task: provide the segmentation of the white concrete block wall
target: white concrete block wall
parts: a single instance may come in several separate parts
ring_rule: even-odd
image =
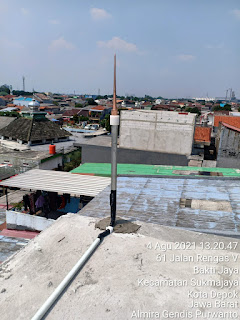
[[[144,150],[186,155],[190,155],[192,150],[192,145],[194,133],[195,119],[195,114],[190,114],[186,115],[175,112],[157,111],[136,110],[134,111],[121,111],[120,128],[120,147],[140,150]]]
[[[62,156],[57,156],[59,157],[51,158],[50,159],[39,164],[38,168],[44,170],[51,170],[59,167],[58,166],[58,165],[62,166],[62,162],[63,162]]]
[[[49,219],[42,217],[40,217],[19,212],[10,210],[6,211],[6,221],[7,225],[16,226],[16,230],[19,226],[21,229],[25,229],[23,228],[39,231],[41,231],[45,229],[52,224],[55,220]]]

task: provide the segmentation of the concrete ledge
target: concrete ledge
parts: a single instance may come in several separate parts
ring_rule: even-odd
[[[40,217],[19,212],[10,210],[6,211],[6,220],[7,228],[10,229],[24,230],[37,231],[42,231],[51,225],[55,220],[42,217]]]
[[[207,311],[218,313],[222,310],[229,315],[232,311],[238,314],[233,319],[239,319],[239,268],[240,240],[226,238],[151,224],[139,222],[141,226],[137,234],[128,234],[114,233],[105,238],[86,264],[69,285],[62,296],[58,299],[46,318],[50,320],[69,319],[100,320],[161,319],[213,319]],[[28,243],[23,249],[2,264],[0,272],[1,318],[5,320],[20,320],[31,319],[33,316],[93,242],[100,232],[94,228],[96,219],[83,217],[76,215],[69,214],[59,218],[55,223]],[[211,250],[202,247],[201,243],[222,244],[223,249]],[[149,311],[159,312],[161,317],[136,317],[135,313],[142,312],[147,315]],[[227,274],[218,274],[222,270],[234,270],[233,275]],[[202,300],[208,303],[209,307],[200,309],[199,305]],[[219,308],[217,302],[222,300],[226,307]],[[177,316],[182,311],[193,316]],[[179,244],[191,246],[187,249],[179,248]],[[230,303],[226,305],[225,300],[235,304],[234,309]],[[199,292],[204,293],[204,298],[199,298]],[[161,316],[168,312],[171,316]],[[162,261],[158,259],[159,255],[163,257]],[[224,300],[224,294],[230,298]],[[215,316],[214,320],[222,318]],[[235,244],[231,249],[230,243]],[[236,297],[231,298],[234,292]],[[194,302],[198,303],[191,307]]]

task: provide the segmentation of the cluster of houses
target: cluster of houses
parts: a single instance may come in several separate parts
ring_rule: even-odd
[[[240,138],[240,104],[238,100],[229,101],[223,100],[190,100],[148,99],[142,100],[134,98],[130,99],[117,99],[117,106],[121,115],[119,142],[120,149],[126,149],[122,158],[131,159],[130,149],[139,150],[139,159],[134,161],[135,151],[132,162],[165,165],[178,165],[240,168],[240,156],[239,152]],[[9,141],[25,146],[71,141],[71,132],[65,130],[70,125],[82,126],[88,123],[93,124],[98,128],[105,116],[111,113],[113,103],[112,98],[91,96],[77,96],[46,93],[35,93],[31,96],[15,96],[10,94],[0,97],[0,130],[1,146],[8,147],[5,142]],[[106,162],[106,153],[105,150],[103,159],[99,153],[97,157],[96,152],[100,152],[101,144],[97,143],[98,149],[88,145],[75,143],[72,138],[73,149],[82,148],[82,158],[87,162],[94,162],[94,158],[97,158],[97,162]],[[146,126],[137,128],[139,123],[134,121],[140,117],[144,119]],[[54,156],[54,166],[62,168],[62,162]],[[6,117],[11,113],[19,113],[22,117]],[[30,163],[22,155],[22,151],[21,156],[23,163]],[[7,159],[3,158],[1,164],[6,167]],[[151,157],[151,152],[159,153],[157,157]],[[36,155],[32,155],[32,162],[35,163]],[[11,150],[9,158],[14,154]],[[38,168],[44,165],[38,163]],[[189,122],[189,129],[185,128]],[[14,165],[15,160],[9,165]],[[45,153],[42,159],[46,159]],[[128,127],[124,127],[127,122]],[[9,153],[4,151],[5,155]]]

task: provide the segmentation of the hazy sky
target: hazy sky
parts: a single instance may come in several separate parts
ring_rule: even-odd
[[[170,97],[202,97],[207,95],[210,97],[225,96],[227,88],[232,88],[240,99],[240,0],[107,0],[100,1],[76,0],[0,0],[0,84],[12,84],[14,89],[22,89],[22,76],[25,76],[26,90],[47,91],[65,93],[97,94],[99,88],[101,94],[112,94],[113,79],[113,54],[117,53],[117,94],[122,95],[126,94],[140,96],[148,95]]]

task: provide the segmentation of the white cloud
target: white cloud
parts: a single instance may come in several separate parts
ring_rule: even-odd
[[[111,17],[111,13],[110,15],[106,10],[97,8],[91,8],[90,11],[91,16],[93,20],[98,21],[107,19]]]
[[[191,61],[195,59],[196,57],[192,55],[186,54],[180,54],[182,55],[178,55],[177,58],[178,60],[183,61]]]
[[[111,40],[107,41],[99,41],[97,42],[98,46],[102,48],[106,48],[116,50],[127,52],[137,52],[138,50],[136,45],[132,43],[127,42],[124,40],[118,37],[113,37]]]
[[[238,19],[240,19],[240,9],[235,9],[230,12]]]
[[[29,10],[25,8],[21,8],[21,13],[24,15],[28,15],[29,14]]]
[[[49,20],[49,23],[55,25],[57,25],[61,23],[59,22],[61,21],[57,20],[52,19],[54,20]]]
[[[65,40],[64,37],[59,37],[61,38],[52,41],[49,47],[49,49],[54,50],[62,49],[66,49],[70,50],[74,49],[74,45],[72,43]]]

